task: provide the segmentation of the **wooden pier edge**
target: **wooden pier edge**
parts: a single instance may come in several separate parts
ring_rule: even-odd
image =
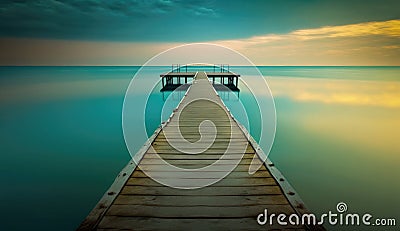
[[[80,225],[76,230],[79,231],[90,231],[95,230],[102,218],[116,198],[128,180],[130,176],[134,171],[136,169],[137,165],[143,157],[161,131],[169,122],[174,115],[177,109],[182,102],[184,97],[183,97],[177,106],[166,121],[161,123],[161,124],[147,140],[143,146],[135,155],[139,157],[137,163],[131,159],[128,163],[120,172],[112,184],[89,214],[83,221]],[[191,87],[190,85],[184,96],[186,96]]]
[[[288,200],[290,204],[297,214],[301,216],[304,214],[311,214],[311,211],[308,209],[298,193],[296,191],[289,182],[268,157],[263,164],[268,170],[273,178],[274,178],[278,185],[284,193],[284,195]],[[247,138],[248,141],[255,151],[260,160],[263,160],[266,155],[252,136],[242,124],[238,121],[236,119],[222,100],[222,103],[228,112],[233,121],[237,124],[240,129]],[[308,230],[317,231],[322,231],[327,230],[321,225],[314,225],[316,226],[305,225]],[[218,97],[219,95],[217,91],[213,88]]]
[[[117,197],[121,190],[128,180],[130,176],[134,171],[136,169],[137,165],[133,159],[128,162],[128,163],[121,171],[116,178],[112,184],[89,214],[80,225],[76,230],[83,231],[88,231],[95,230],[98,224],[103,216],[114,201],[116,197]],[[156,129],[156,130],[152,136],[147,140],[145,144],[135,155],[141,155],[141,159],[162,129],[162,125]]]

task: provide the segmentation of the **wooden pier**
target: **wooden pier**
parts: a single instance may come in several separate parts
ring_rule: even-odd
[[[268,213],[302,214],[309,213],[301,199],[279,171],[269,160],[251,176],[248,171],[254,157],[259,161],[258,156],[262,154],[257,145],[243,126],[238,123],[226,108],[214,89],[205,72],[195,72],[194,80],[178,107],[167,121],[160,126],[136,155],[140,161],[138,165],[131,160],[117,177],[115,181],[99,202],[77,230],[272,230],[324,230],[318,226],[281,226],[275,221],[273,227],[267,224],[262,226],[257,223],[258,214],[263,213],[264,209],[268,209]],[[224,178],[218,182],[206,187],[195,189],[179,189],[166,186],[155,181],[146,174],[150,171],[153,176],[164,177],[169,176],[156,157],[156,152],[167,162],[176,166],[188,169],[200,168],[211,164],[220,159],[232,138],[234,145],[226,155],[227,160],[235,160],[240,157],[240,163]],[[218,130],[215,141],[207,150],[199,154],[191,154],[178,151],[167,142],[166,133],[169,132],[169,139],[178,139],[178,135],[174,135],[175,128],[179,125],[183,136],[190,142],[194,142],[200,139],[199,128],[199,123],[207,119],[213,121]],[[211,171],[191,177],[183,177],[178,179],[181,187],[193,185],[195,181],[212,179],[215,175]],[[187,103],[199,98],[207,98],[219,103],[220,107],[206,100],[197,101],[186,110],[182,109]],[[224,163],[229,165],[231,161]]]
[[[212,67],[210,67],[210,71],[206,71],[206,74],[209,79],[212,80],[213,86],[217,89],[221,91],[228,90],[238,92],[241,90],[238,87],[240,75],[232,72],[229,69],[229,65],[221,65],[219,66],[215,65]],[[188,85],[195,76],[196,72],[194,71],[187,71],[189,70],[187,65],[182,66],[180,65],[172,65],[172,68],[170,72],[160,75],[162,82],[162,86],[161,91],[172,91],[180,87],[182,89],[187,89],[187,87],[181,87],[183,85]]]

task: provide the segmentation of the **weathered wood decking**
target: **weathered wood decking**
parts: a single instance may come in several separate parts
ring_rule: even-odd
[[[301,230],[310,228],[303,226],[280,226],[275,222],[274,226],[261,226],[256,222],[257,215],[261,213],[267,208],[269,213],[302,214],[307,212],[302,201],[277,169],[269,161],[264,165],[253,175],[249,175],[248,170],[254,156],[258,158],[259,152],[253,140],[241,125],[233,118],[216,93],[204,72],[197,73],[194,81],[178,108],[170,118],[168,122],[162,125],[137,154],[142,158],[138,166],[131,162],[123,169],[112,186],[77,230],[257,230],[280,229],[297,229]],[[155,157],[157,153],[165,160],[171,164],[188,169],[204,167],[218,160],[225,151],[229,143],[233,138],[234,142],[225,164],[230,164],[229,159],[234,160],[243,156],[236,168],[222,180],[210,186],[197,189],[178,189],[165,186],[149,178],[144,171],[150,171],[153,176],[165,177],[166,171]],[[168,141],[179,138],[173,133],[178,125],[185,139],[194,142],[200,139],[199,124],[206,119],[213,121],[218,130],[215,141],[205,152],[198,154],[188,154],[178,151],[168,143],[165,133],[169,132]],[[181,177],[178,182],[182,187],[194,185],[193,181],[204,180],[215,177],[214,173],[210,171],[191,177]],[[194,99],[206,98],[211,99],[221,104],[221,108],[206,100],[195,101],[186,111],[181,109]],[[244,148],[245,154],[240,154]]]

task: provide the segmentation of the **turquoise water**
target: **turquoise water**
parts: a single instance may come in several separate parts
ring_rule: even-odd
[[[55,230],[71,230],[77,227],[101,197],[130,157],[124,143],[121,125],[121,114],[125,90],[138,67],[0,67],[0,171],[1,191],[0,230]],[[397,179],[400,175],[398,164],[400,160],[400,147],[397,142],[400,135],[400,67],[260,67],[262,74],[266,76],[274,95],[278,118],[276,138],[270,157],[295,188],[312,211],[319,213],[334,211],[337,203],[344,200],[352,212],[370,213],[377,217],[393,217],[400,221],[400,185]],[[162,94],[157,91],[152,97],[155,115],[163,103]],[[149,133],[159,125],[159,117],[155,116],[146,121]],[[244,90],[239,97],[250,104],[245,108],[250,111],[255,110]],[[138,148],[142,145],[145,137],[139,137],[136,141]],[[252,118],[249,124],[257,124],[257,118]],[[251,132],[257,137],[258,130],[254,127]],[[233,106],[236,102],[226,101],[227,105]],[[246,67],[237,67],[237,72]],[[154,74],[159,74],[157,67]]]

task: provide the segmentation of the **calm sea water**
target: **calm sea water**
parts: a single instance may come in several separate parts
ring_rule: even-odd
[[[130,157],[124,143],[121,125],[121,114],[125,90],[139,67],[0,67],[0,183],[3,187],[1,191],[0,230],[55,230],[72,230],[77,227],[101,197]],[[370,213],[376,217],[394,217],[400,223],[400,185],[398,181],[400,174],[399,164],[400,160],[400,67],[258,67],[266,78],[274,95],[278,120],[276,138],[270,157],[298,192],[309,208],[318,214],[336,210],[336,204],[341,201],[346,202],[350,212]],[[162,95],[156,88],[151,98],[152,114],[157,115],[164,102]],[[149,134],[159,125],[160,117],[156,116],[145,120]],[[244,89],[240,96],[250,114],[254,108],[249,97]],[[135,141],[139,148],[146,137],[140,137]],[[253,117],[249,126],[259,123]],[[258,130],[254,127],[251,132],[257,137]],[[154,73],[158,75],[160,70],[155,67]],[[226,100],[228,106],[236,103]],[[333,230],[345,227],[329,227]]]

